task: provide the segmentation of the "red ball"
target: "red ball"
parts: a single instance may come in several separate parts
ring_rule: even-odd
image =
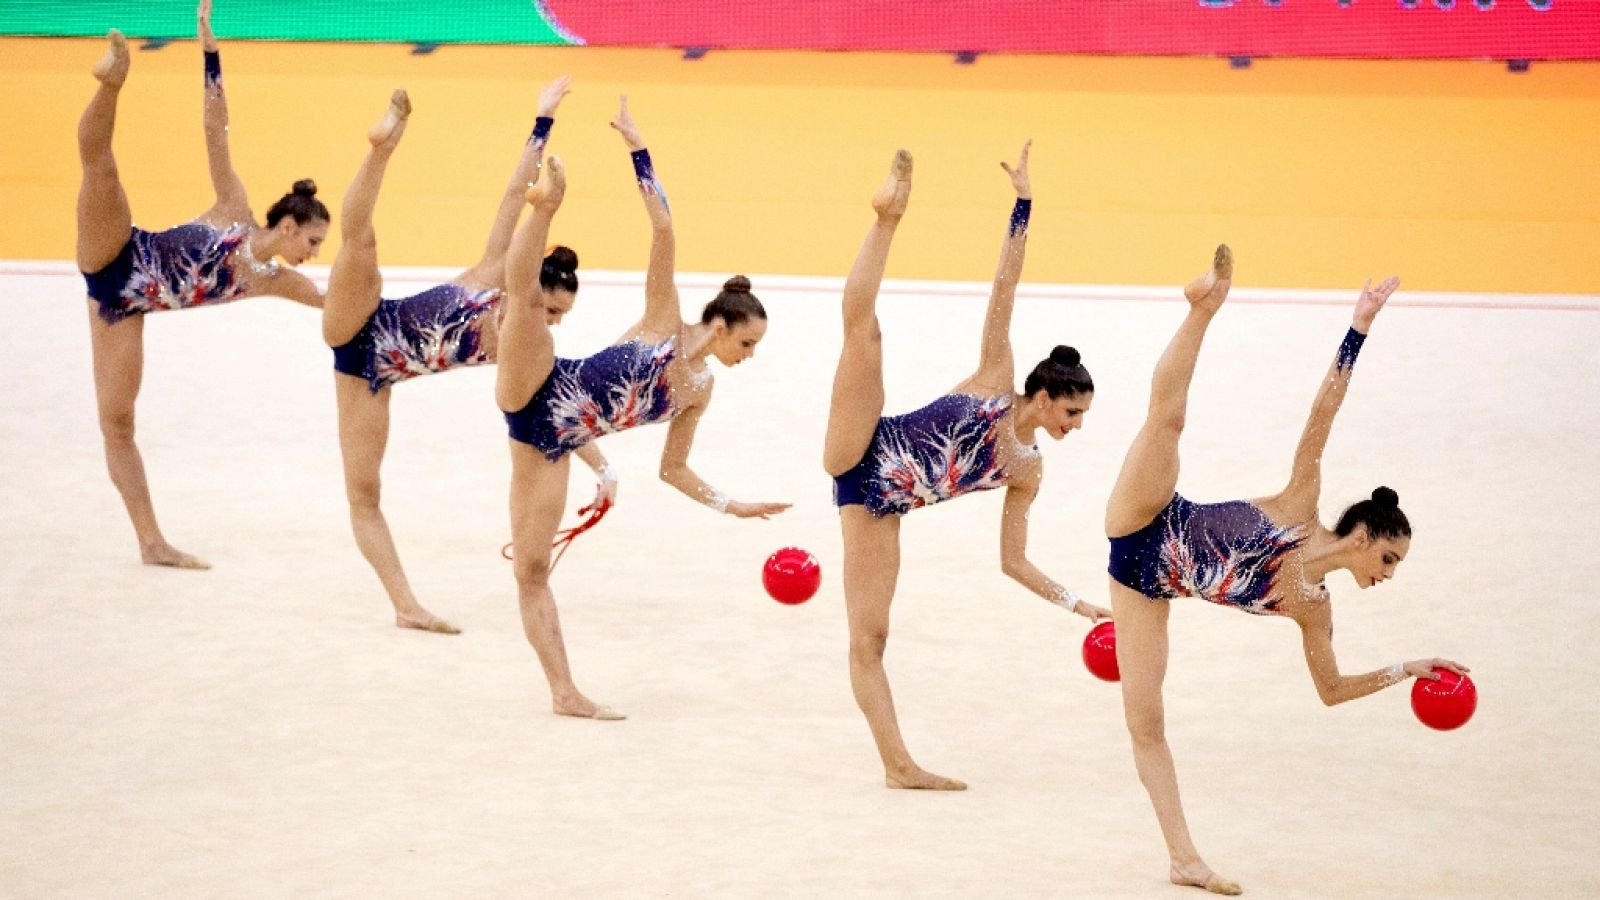
[[[1424,725],[1437,730],[1452,730],[1465,724],[1473,715],[1477,704],[1477,692],[1474,684],[1468,676],[1460,675],[1446,669],[1436,667],[1432,670],[1440,676],[1438,681],[1420,678],[1415,681],[1411,694],[1411,705],[1416,716]]]
[[[1084,664],[1094,676],[1104,681],[1113,682],[1120,681],[1120,673],[1116,656],[1116,639],[1114,622],[1108,620],[1100,623],[1090,630],[1084,640],[1082,654]]]
[[[794,547],[786,547],[778,550],[768,557],[763,568],[762,582],[769,595],[780,603],[795,605],[806,602],[814,595],[820,586],[821,576],[820,566],[814,556],[805,550]]]

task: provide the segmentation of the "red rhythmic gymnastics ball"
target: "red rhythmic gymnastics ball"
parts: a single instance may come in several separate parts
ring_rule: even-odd
[[[814,556],[805,550],[794,547],[786,547],[778,550],[768,557],[763,567],[762,582],[769,595],[780,603],[795,605],[806,602],[814,595],[820,586],[821,576],[820,566]]]
[[[1411,694],[1411,705],[1416,716],[1424,725],[1437,730],[1452,730],[1465,724],[1473,715],[1477,704],[1477,692],[1471,678],[1436,666],[1433,671],[1441,677],[1437,681],[1419,678],[1415,681]]]
[[[1083,643],[1082,656],[1085,665],[1094,676],[1104,681],[1113,682],[1120,681],[1120,674],[1116,656],[1116,639],[1114,622],[1107,620],[1098,624],[1088,632]]]

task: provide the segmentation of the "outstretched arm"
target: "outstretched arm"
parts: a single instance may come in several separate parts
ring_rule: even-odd
[[[271,282],[270,291],[294,302],[311,307],[321,309],[324,305],[324,294],[313,281],[301,273],[287,268],[281,268]]]
[[[545,150],[554,122],[554,115],[561,101],[570,92],[571,78],[564,75],[543,88],[540,95],[534,128],[520,155],[515,169],[502,196],[485,248],[483,259],[486,264],[504,258],[525,201],[525,193],[539,178]]]
[[[1112,616],[1110,611],[1087,602],[1062,585],[1052,580],[1026,558],[1029,510],[1036,497],[1043,471],[1036,468],[1032,478],[1014,480],[1007,488],[1001,530],[1001,551],[1002,571],[1027,589],[1054,604],[1095,621]]]
[[[228,141],[229,120],[222,78],[219,46],[210,24],[212,0],[201,0],[197,12],[197,30],[204,57],[204,86],[203,121],[210,175],[216,193],[215,212],[228,218],[244,218],[249,216],[248,199],[244,185],[232,167]]]
[[[649,152],[628,110],[627,97],[623,95],[619,115],[610,123],[623,138],[631,153],[636,180],[652,225],[652,241],[645,286],[646,307],[642,322],[644,330],[660,334],[676,334],[682,324],[679,299],[673,279],[675,268],[675,238],[668,202],[655,173]]]
[[[1442,658],[1422,659],[1394,664],[1386,668],[1357,675],[1345,676],[1340,674],[1332,645],[1331,605],[1322,603],[1303,619],[1298,621],[1301,628],[1306,661],[1320,698],[1324,704],[1330,706],[1367,696],[1412,677],[1436,680],[1440,677],[1432,671],[1436,666],[1465,675],[1469,670],[1460,664]]]
[[[714,488],[688,467],[688,459],[698,421],[706,406],[698,405],[684,410],[671,421],[661,457],[659,473],[661,480],[669,484],[691,499],[718,511],[730,514],[740,518],[767,518],[788,509],[791,503],[748,503],[732,500],[724,493]]]
[[[1001,166],[1009,175],[1017,196],[1010,218],[1002,248],[984,324],[979,365],[975,380],[997,390],[1011,391],[1014,379],[1014,360],[1009,334],[1016,291],[1023,267],[1029,218],[1031,214],[1031,187],[1027,165],[1032,140],[1024,144],[1016,168],[1001,161]]]
[[[546,244],[552,220],[562,201],[566,185],[564,168],[559,157],[551,157],[544,178],[526,194],[531,208],[513,236],[508,253],[506,272],[506,314],[499,327],[496,373],[496,399],[502,411],[513,412],[524,408],[549,373],[554,362],[554,344],[539,295],[537,277],[543,248]]]
[[[1331,426],[1341,406],[1351,379],[1356,359],[1375,317],[1399,284],[1399,277],[1390,277],[1374,288],[1368,281],[1358,300],[1352,322],[1317,394],[1311,413],[1296,451],[1289,485],[1285,493],[1304,495],[1314,503],[1320,492],[1321,458],[1331,432]]]

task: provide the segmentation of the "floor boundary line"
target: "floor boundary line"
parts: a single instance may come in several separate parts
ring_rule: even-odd
[[[1600,295],[1574,294],[1525,294],[1401,291],[1390,306],[1418,308],[1584,312],[1600,312]],[[1019,286],[1018,298],[1034,300],[1083,300],[1107,302],[1181,302],[1181,291],[1178,285],[1128,285],[1025,283]],[[1344,306],[1353,302],[1355,290],[1255,288],[1243,286],[1232,289],[1229,301],[1250,304],[1301,306]],[[885,279],[880,294],[951,298],[987,297],[990,287],[989,282]],[[780,292],[839,293],[843,288],[843,276],[750,275],[758,294]],[[461,270],[453,267],[399,266],[382,268],[386,284],[432,285],[455,277]],[[64,260],[0,260],[0,275],[47,277],[80,276],[74,264]],[[643,286],[644,272],[628,270],[581,270],[581,283],[612,287]],[[675,279],[681,287],[714,292],[727,276],[713,273],[680,272]],[[325,283],[329,266],[321,265],[300,267],[312,279]]]

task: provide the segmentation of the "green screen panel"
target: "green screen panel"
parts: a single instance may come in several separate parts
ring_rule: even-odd
[[[569,44],[574,42],[550,23],[535,0],[464,0],[454,3],[428,0],[218,0],[211,19],[219,39],[342,41],[379,41],[413,43],[465,43]],[[82,0],[75,2],[0,0],[0,34],[60,36],[100,35],[114,27],[135,38],[178,38],[195,36],[196,0]]]

